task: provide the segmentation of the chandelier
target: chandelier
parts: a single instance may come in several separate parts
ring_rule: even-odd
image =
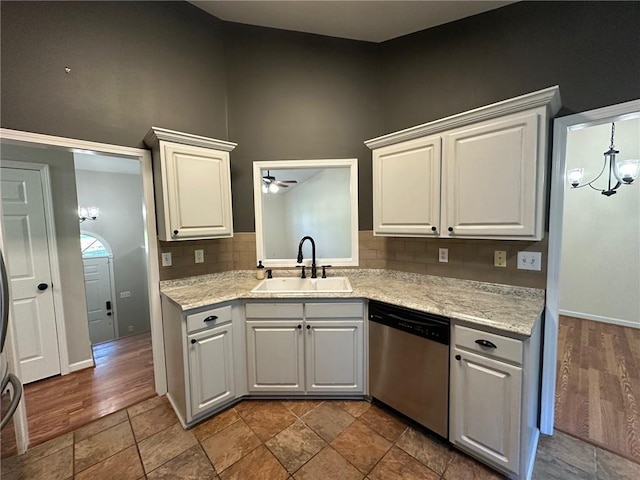
[[[623,184],[627,185],[632,183],[638,175],[640,167],[640,159],[630,159],[622,161],[616,161],[616,157],[620,152],[615,149],[614,141],[615,129],[615,123],[611,123],[611,137],[609,149],[604,154],[604,163],[601,171],[594,179],[587,183],[580,185],[583,177],[583,168],[571,169],[567,171],[567,178],[572,188],[580,188],[588,186],[595,190],[599,191],[607,197],[616,194],[616,190]],[[605,172],[606,169],[608,172],[608,181],[606,189],[601,189],[593,186],[593,183],[599,179]]]

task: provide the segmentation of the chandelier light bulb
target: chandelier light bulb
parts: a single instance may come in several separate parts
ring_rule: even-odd
[[[617,175],[620,180],[627,184],[632,183],[637,177],[639,173],[640,167],[640,159],[630,159],[622,161],[616,163]]]
[[[263,182],[261,189],[262,187],[262,193],[266,194],[267,192],[268,194],[269,190],[268,186],[264,183]]]
[[[274,183],[271,183],[269,187],[269,191],[272,193],[277,193],[279,191],[279,187]]]
[[[583,169],[581,168],[575,168],[577,169],[572,169],[567,171],[567,177],[568,181],[571,185],[574,188],[578,186],[582,180],[583,176]]]

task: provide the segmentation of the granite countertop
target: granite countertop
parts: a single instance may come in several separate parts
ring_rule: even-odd
[[[236,299],[287,299],[298,298],[302,300],[322,298],[366,298],[417,310],[441,315],[473,325],[487,327],[498,332],[524,339],[531,335],[533,328],[545,305],[545,290],[417,274],[388,270],[359,269],[361,270],[340,270],[335,269],[330,276],[347,276],[353,287],[352,293],[326,293],[306,294],[296,297],[289,294],[267,293],[254,294],[250,292],[260,281],[256,279],[254,271],[233,271],[159,282],[161,293],[184,312],[190,310]],[[274,277],[299,275],[299,271],[275,270]]]

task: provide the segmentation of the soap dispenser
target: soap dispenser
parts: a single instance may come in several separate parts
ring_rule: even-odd
[[[261,280],[265,278],[265,268],[262,263],[262,261],[260,260],[257,266],[256,271],[256,278],[259,280]]]

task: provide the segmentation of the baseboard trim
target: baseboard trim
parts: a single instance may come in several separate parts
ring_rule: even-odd
[[[600,322],[618,325],[621,326],[635,328],[640,328],[640,323],[626,320],[608,317],[589,314],[581,312],[577,312],[559,309],[558,313],[560,315]]]
[[[92,358],[81,361],[69,364],[69,373],[70,373],[81,370],[86,368],[90,368],[94,366],[94,362]]]

